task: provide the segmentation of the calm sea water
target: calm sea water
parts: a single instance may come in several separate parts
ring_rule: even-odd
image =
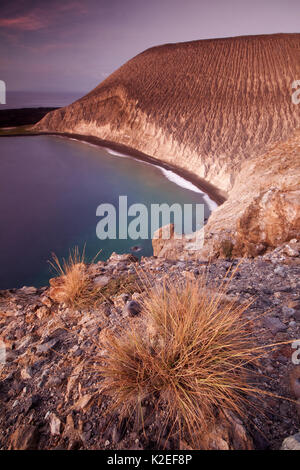
[[[110,154],[107,150],[77,141],[51,136],[0,138],[0,289],[33,285],[44,286],[53,274],[47,261],[51,258],[51,252],[55,252],[60,258],[68,256],[69,249],[77,245],[82,249],[86,242],[86,254],[90,259],[102,248],[100,259],[107,259],[113,251],[120,253],[130,252],[133,245],[140,245],[141,249],[139,255],[147,256],[152,254],[152,240],[99,240],[96,235],[96,226],[100,219],[96,215],[96,209],[100,203],[113,203],[117,208],[119,195],[128,195],[128,205],[135,203],[145,203],[149,208],[151,203],[205,203],[205,215],[208,216],[210,211],[208,197],[202,193],[190,190],[191,184],[172,173],[134,159]]]
[[[60,107],[68,105],[73,102],[82,97],[86,92],[46,92],[24,91],[12,91],[8,90],[6,96],[6,105],[0,104],[0,110],[5,109],[23,108],[38,107]]]

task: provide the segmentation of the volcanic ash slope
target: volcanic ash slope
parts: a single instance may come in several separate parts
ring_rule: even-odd
[[[292,103],[292,83],[300,78],[300,34],[276,34],[205,40],[159,46],[147,50],[127,62],[87,95],[69,106],[48,114],[35,126],[39,131],[70,133],[94,136],[131,147],[162,161],[191,172],[215,186],[227,197],[236,185],[237,176],[251,158],[268,158],[269,150],[277,143],[288,141],[299,126],[300,106]],[[264,172],[264,164],[256,168]],[[237,191],[242,192],[245,188],[241,186]],[[281,167],[281,175],[284,179],[284,171]],[[287,184],[284,191],[290,191]]]

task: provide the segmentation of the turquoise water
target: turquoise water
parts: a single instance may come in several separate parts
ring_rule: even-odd
[[[51,253],[55,252],[59,257],[68,256],[69,249],[77,245],[82,249],[85,243],[87,256],[91,259],[101,248],[100,259],[107,259],[113,251],[120,253],[130,252],[134,245],[138,245],[140,249],[137,256],[148,256],[152,254],[152,240],[99,240],[96,235],[96,226],[100,219],[96,215],[96,208],[102,203],[110,203],[118,207],[119,195],[128,195],[128,205],[135,203],[144,203],[149,207],[151,203],[196,203],[205,205],[205,217],[209,215],[210,209],[207,203],[207,196],[180,186],[176,182],[190,187],[190,183],[186,182],[170,172],[163,171],[159,168],[130,158],[110,154],[107,150],[81,142],[52,136],[36,136],[34,137],[16,137],[0,138],[0,289],[33,285],[40,286],[45,285],[53,274],[47,261],[51,258]]]

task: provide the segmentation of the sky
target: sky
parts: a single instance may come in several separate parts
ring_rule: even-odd
[[[45,2],[41,0],[1,0],[0,15],[0,80],[5,80],[7,90],[48,91],[65,91],[86,93],[95,87],[111,73],[132,57],[150,47],[160,44],[218,37],[285,32],[299,32],[300,0],[81,0],[49,0]]]

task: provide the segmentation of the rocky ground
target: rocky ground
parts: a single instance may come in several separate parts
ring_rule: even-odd
[[[59,281],[51,281],[50,286],[39,289],[28,287],[0,292],[0,336],[6,347],[6,363],[0,367],[0,449],[149,449],[158,447],[156,440],[158,423],[151,402],[144,402],[145,430],[134,418],[119,420],[116,412],[110,412],[111,400],[100,392],[101,377],[97,367],[105,352],[101,345],[102,334],[122,323],[125,329],[129,322],[135,322],[142,313],[139,308],[139,297],[146,294],[141,286],[136,284],[136,272],[141,268],[152,282],[159,282],[166,276],[195,279],[206,272],[209,288],[213,289],[222,282],[228,269],[239,266],[228,288],[227,295],[241,303],[253,298],[253,303],[245,313],[257,345],[300,339],[300,256],[294,244],[293,252],[285,246],[255,259],[233,260],[220,259],[210,263],[199,260],[170,261],[160,258],[142,258],[139,262],[131,255],[114,255],[106,262],[99,262],[87,268],[96,285],[101,285],[106,299],[97,308],[74,310],[59,301]],[[235,418],[233,427],[235,435],[226,434],[222,427],[218,430],[219,436],[212,448],[242,448],[279,449],[284,439],[300,431],[300,366],[294,365],[291,358],[294,351],[288,343],[268,350],[257,366],[257,382],[262,389],[282,398],[265,396],[259,401],[252,401],[256,409],[243,424]],[[168,449],[189,448],[189,443],[162,439],[159,446]],[[292,438],[284,445],[295,446],[296,439]]]

